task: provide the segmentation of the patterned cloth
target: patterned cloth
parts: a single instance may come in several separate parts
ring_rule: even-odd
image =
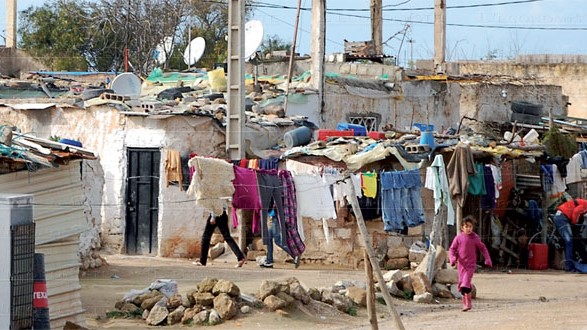
[[[286,237],[285,241],[290,251],[292,257],[300,256],[305,250],[305,245],[302,240],[298,231],[297,216],[297,207],[296,192],[294,182],[290,172],[286,170],[281,170],[278,174],[282,184],[283,189],[283,203],[284,215],[286,226]]]

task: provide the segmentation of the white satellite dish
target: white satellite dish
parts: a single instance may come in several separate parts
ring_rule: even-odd
[[[184,51],[184,55],[183,56],[185,64],[191,66],[198,62],[202,56],[204,52],[205,48],[205,40],[201,37],[197,37],[191,41]]]
[[[167,54],[171,54],[173,50],[173,37],[169,36],[164,38],[164,39],[161,43],[156,46],[155,51],[155,61],[159,64],[163,64],[166,62],[167,58]]]
[[[264,33],[262,22],[257,20],[253,20],[246,22],[245,27],[244,38],[245,44],[244,55],[245,61],[248,61],[262,44]]]
[[[110,87],[116,94],[124,96],[128,96],[132,99],[137,99],[140,95],[142,82],[140,78],[132,73],[126,72],[128,73],[123,73],[114,78],[112,82]]]

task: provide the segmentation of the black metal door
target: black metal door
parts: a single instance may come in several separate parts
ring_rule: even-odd
[[[127,254],[155,255],[157,251],[158,202],[159,188],[160,152],[158,149],[147,149],[129,148],[127,151],[127,170],[126,209],[126,218],[125,241]]]

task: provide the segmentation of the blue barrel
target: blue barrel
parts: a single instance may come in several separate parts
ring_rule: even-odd
[[[50,329],[50,324],[48,300],[46,283],[44,261],[44,254],[40,253],[35,253],[34,257],[33,274],[33,329]]]
[[[302,126],[287,132],[284,136],[284,141],[287,148],[292,148],[296,146],[304,145],[308,144],[311,140],[312,136],[312,131],[309,127]]]

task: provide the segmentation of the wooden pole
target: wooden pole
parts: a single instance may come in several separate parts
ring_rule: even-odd
[[[378,330],[377,316],[376,312],[375,295],[374,287],[373,270],[371,265],[369,261],[369,256],[367,251],[365,248],[364,253],[364,257],[365,269],[367,280],[367,298],[366,296],[367,312],[368,316],[371,327],[372,330]]]
[[[288,75],[286,83],[286,88],[284,102],[284,111],[287,115],[287,109],[289,90],[289,85],[292,79],[295,54],[295,50],[297,39],[298,26],[301,8],[302,0],[298,0],[298,4],[295,24],[294,29],[294,33],[293,40],[290,52],[289,66],[288,69]]]
[[[358,228],[363,239],[370,263],[377,277],[378,284],[382,293],[389,313],[395,321],[396,328],[401,330],[405,329],[399,316],[395,308],[390,294],[387,287],[379,266],[379,262],[376,257],[373,249],[371,240],[367,230],[357,198],[354,185],[349,185],[350,195],[348,199],[351,205],[357,221]]]

